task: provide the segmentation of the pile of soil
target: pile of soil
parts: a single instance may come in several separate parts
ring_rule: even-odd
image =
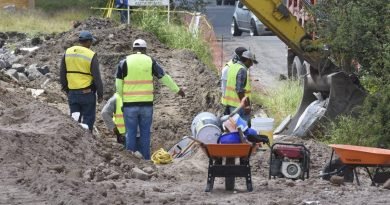
[[[236,188],[234,192],[224,190],[224,179],[216,178],[213,193],[204,193],[207,178],[208,158],[199,148],[191,157],[176,159],[172,164],[155,166],[149,161],[141,160],[124,150],[122,145],[109,140],[112,136],[105,128],[99,115],[96,124],[97,132],[93,135],[79,125],[69,117],[65,94],[61,92],[58,82],[59,63],[65,49],[75,43],[80,30],[89,29],[98,40],[92,49],[98,53],[105,86],[105,97],[106,101],[114,92],[114,81],[115,65],[127,55],[131,53],[131,43],[138,38],[144,38],[148,44],[148,51],[186,92],[186,97],[182,98],[172,93],[165,87],[156,84],[156,95],[152,136],[152,151],[161,147],[168,149],[184,135],[190,135],[191,122],[195,115],[201,111],[220,112],[219,104],[218,81],[216,74],[199,61],[192,52],[185,50],[173,50],[162,44],[152,35],[131,27],[120,26],[108,20],[91,18],[72,30],[44,41],[40,49],[24,57],[20,63],[28,64],[49,65],[56,79],[44,84],[38,80],[22,84],[17,84],[0,72],[0,204],[169,204],[388,204],[390,200],[389,191],[382,188],[369,186],[367,176],[361,175],[361,187],[355,184],[333,185],[316,177],[330,155],[329,147],[312,140],[305,140],[287,137],[285,141],[296,143],[304,143],[311,151],[311,178],[307,180],[268,179],[268,167],[269,151],[258,151],[251,159],[254,191],[248,193],[243,179],[237,179]],[[45,88],[45,93],[35,99],[31,95],[31,88]],[[98,110],[105,104],[100,104]]]
[[[191,134],[190,128],[193,117],[198,113],[202,111],[207,111],[215,113],[219,111],[218,105],[219,98],[217,74],[210,70],[202,63],[197,58],[195,54],[188,50],[172,50],[163,44],[152,34],[130,27],[119,25],[112,21],[106,19],[90,18],[76,28],[68,32],[62,34],[45,42],[39,50],[28,55],[24,62],[28,64],[48,65],[57,76],[59,75],[59,63],[67,47],[77,44],[78,39],[78,35],[81,30],[90,30],[97,40],[94,44],[91,49],[97,53],[100,65],[100,69],[104,85],[104,99],[108,100],[113,94],[115,90],[115,75],[117,63],[128,55],[132,53],[132,42],[140,37],[146,41],[148,46],[147,53],[157,61],[164,69],[186,93],[186,97],[182,98],[172,92],[166,87],[159,83],[155,83],[155,88],[154,115],[152,133],[152,149],[155,150],[161,147],[166,149],[173,145],[176,141],[184,136]],[[54,82],[46,87],[55,87],[54,91],[47,89],[48,94],[45,100],[54,104],[66,103],[66,96],[58,90],[58,83]],[[99,131],[105,136],[111,136],[111,133],[106,130],[99,115],[98,114],[96,126]],[[43,83],[40,81],[36,81],[29,84],[30,87],[38,87]],[[66,105],[58,105],[66,109],[63,111],[67,114]],[[103,107],[105,102],[98,106],[99,111]]]

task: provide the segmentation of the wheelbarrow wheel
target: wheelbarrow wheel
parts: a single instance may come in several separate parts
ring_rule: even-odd
[[[225,190],[229,191],[233,191],[235,186],[235,177],[225,177]],[[226,158],[226,165],[234,165],[235,163],[235,158]]]
[[[327,163],[323,170],[323,172],[324,174],[329,173],[335,172],[339,170],[341,170],[337,173],[334,174],[337,174],[339,176],[343,176],[344,178],[344,182],[353,182],[354,179],[353,168],[342,163],[340,159],[335,159],[328,163]],[[330,180],[332,174],[327,174],[329,175],[323,175],[322,178],[322,179],[326,180]]]

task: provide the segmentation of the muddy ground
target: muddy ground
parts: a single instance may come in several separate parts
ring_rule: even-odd
[[[191,134],[190,128],[192,120],[198,112],[207,111],[218,114],[222,110],[218,106],[219,98],[217,74],[200,62],[192,52],[185,50],[173,50],[162,44],[152,35],[139,30],[118,25],[111,21],[91,18],[71,31],[48,38],[40,45],[40,49],[19,59],[19,63],[30,65],[34,63],[41,65],[48,65],[52,74],[26,83],[15,82],[3,73],[0,73],[0,204],[281,204],[390,204],[389,191],[380,187],[369,186],[368,177],[360,169],[362,185],[351,184],[335,185],[316,177],[329,157],[330,151],[328,147],[312,140],[302,140],[289,137],[285,140],[304,143],[311,150],[311,178],[305,181],[280,179],[268,180],[268,163],[269,151],[259,151],[251,157],[254,190],[248,194],[243,179],[238,179],[235,192],[224,191],[224,182],[221,178],[216,180],[213,192],[205,193],[208,159],[200,149],[187,158],[175,159],[173,163],[168,165],[154,165],[148,161],[141,160],[124,150],[122,146],[113,141],[112,134],[107,131],[98,113],[94,136],[85,130],[69,117],[65,94],[61,92],[58,82],[59,63],[65,49],[76,42],[78,32],[83,29],[89,29],[98,40],[92,49],[98,53],[105,86],[105,100],[113,94],[115,66],[119,60],[131,53],[131,43],[138,38],[144,38],[148,44],[148,51],[186,92],[186,97],[182,98],[172,93],[166,88],[156,84],[156,95],[152,136],[152,152],[161,147],[168,149],[183,136]],[[45,81],[45,93],[36,98],[31,97],[31,88],[41,88]],[[141,169],[148,175],[138,176]],[[103,103],[98,106],[99,111],[103,107]]]

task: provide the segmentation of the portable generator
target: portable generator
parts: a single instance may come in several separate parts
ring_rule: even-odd
[[[310,151],[302,144],[280,143],[274,143],[271,148],[270,158],[269,175],[270,180],[272,175],[275,179],[277,177],[293,179],[300,179],[304,180],[306,174],[306,178],[310,178],[309,177]]]

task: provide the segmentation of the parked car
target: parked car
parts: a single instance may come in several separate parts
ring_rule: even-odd
[[[226,5],[235,5],[235,1],[237,0],[216,0],[217,5],[223,5],[221,4]]]
[[[250,10],[239,1],[237,1],[233,15],[231,26],[231,34],[234,36],[239,36],[244,32],[249,32],[250,36],[255,36],[267,34],[271,34],[272,33]]]

